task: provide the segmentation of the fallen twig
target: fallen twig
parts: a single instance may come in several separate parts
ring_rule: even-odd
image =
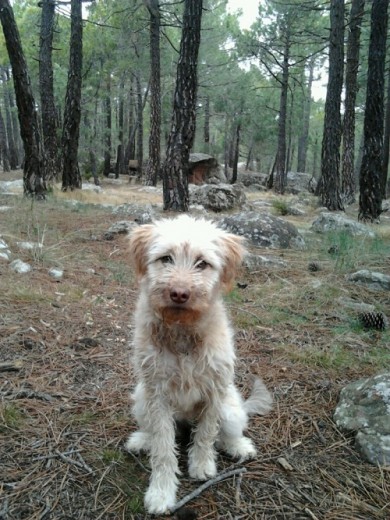
[[[92,468],[87,465],[86,463],[82,463],[71,458],[66,456],[58,450],[55,450],[55,452],[63,461],[76,466],[87,471],[89,473],[93,473],[93,472]]]
[[[19,360],[10,361],[2,362],[0,364],[0,370],[1,372],[6,371],[18,371],[22,369],[23,365],[23,361],[19,359]]]
[[[171,508],[168,514],[172,514],[181,508],[190,501],[201,494],[205,490],[219,482],[226,479],[236,475],[241,475],[246,472],[247,472],[247,468],[238,468],[233,470],[222,473],[218,475],[214,478],[209,480],[187,495],[177,502],[173,508]]]

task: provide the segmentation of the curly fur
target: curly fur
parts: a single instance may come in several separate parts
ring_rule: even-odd
[[[234,385],[234,369],[235,357],[232,328],[227,317],[222,298],[223,291],[230,288],[245,251],[240,237],[222,231],[213,223],[204,219],[196,219],[183,215],[173,220],[165,219],[150,225],[139,226],[130,237],[130,253],[139,280],[140,292],[135,314],[134,351],[133,362],[138,383],[135,389],[133,411],[139,430],[131,434],[126,444],[126,449],[133,452],[148,451],[152,470],[149,486],[145,496],[145,506],[149,513],[160,514],[166,512],[175,505],[179,471],[175,440],[175,426],[177,421],[187,420],[193,427],[193,436],[189,454],[189,473],[192,478],[202,480],[212,477],[216,474],[216,445],[232,456],[245,459],[255,457],[256,451],[251,440],[243,435],[250,413],[265,413],[271,408],[272,398],[262,382],[257,380],[250,398],[245,402]]]

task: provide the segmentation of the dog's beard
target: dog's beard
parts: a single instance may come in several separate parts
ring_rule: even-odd
[[[160,309],[160,312],[162,320],[165,324],[170,325],[179,324],[184,326],[193,324],[198,321],[201,316],[202,312],[199,310],[186,307],[182,307],[168,306]]]

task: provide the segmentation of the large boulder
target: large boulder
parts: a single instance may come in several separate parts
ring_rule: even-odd
[[[115,207],[112,212],[115,215],[128,217],[139,224],[143,224],[150,223],[155,220],[157,216],[161,211],[156,207],[149,204],[126,203]]]
[[[390,372],[387,372],[351,383],[342,389],[339,402],[335,410],[334,419],[339,428],[347,431],[356,432],[356,445],[361,454],[371,463],[377,465],[390,465]]]
[[[311,174],[306,173],[302,172],[293,172],[289,171],[287,175],[286,193],[298,194],[304,192],[309,192],[314,193],[317,183]]]
[[[216,212],[221,212],[241,208],[246,201],[245,193],[240,185],[234,185],[224,184],[214,185],[207,184],[199,186],[190,186],[190,200],[191,204],[198,204],[203,206],[207,209]]]
[[[227,216],[222,219],[219,224],[221,228],[233,233],[246,237],[252,245],[259,247],[278,249],[283,248],[291,248],[302,249],[306,246],[304,240],[294,225],[280,218],[271,215],[267,213],[258,213],[254,211],[249,211]]]
[[[381,290],[390,290],[390,276],[379,272],[375,272],[368,270],[364,269],[350,274],[345,278],[349,281],[355,282],[359,284],[364,285],[372,289]]]
[[[322,212],[312,224],[311,229],[318,233],[326,233],[330,231],[345,231],[355,236],[363,235],[374,238],[375,234],[368,226],[347,217],[343,214],[335,212]]]

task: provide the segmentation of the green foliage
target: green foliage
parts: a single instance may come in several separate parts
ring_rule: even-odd
[[[0,405],[0,432],[4,432],[9,429],[15,430],[20,429],[24,420],[24,415],[20,409],[15,405],[11,403],[11,404]]]
[[[275,199],[273,200],[272,201],[272,206],[277,213],[281,215],[287,215],[289,211],[288,210],[288,205],[285,199]]]

